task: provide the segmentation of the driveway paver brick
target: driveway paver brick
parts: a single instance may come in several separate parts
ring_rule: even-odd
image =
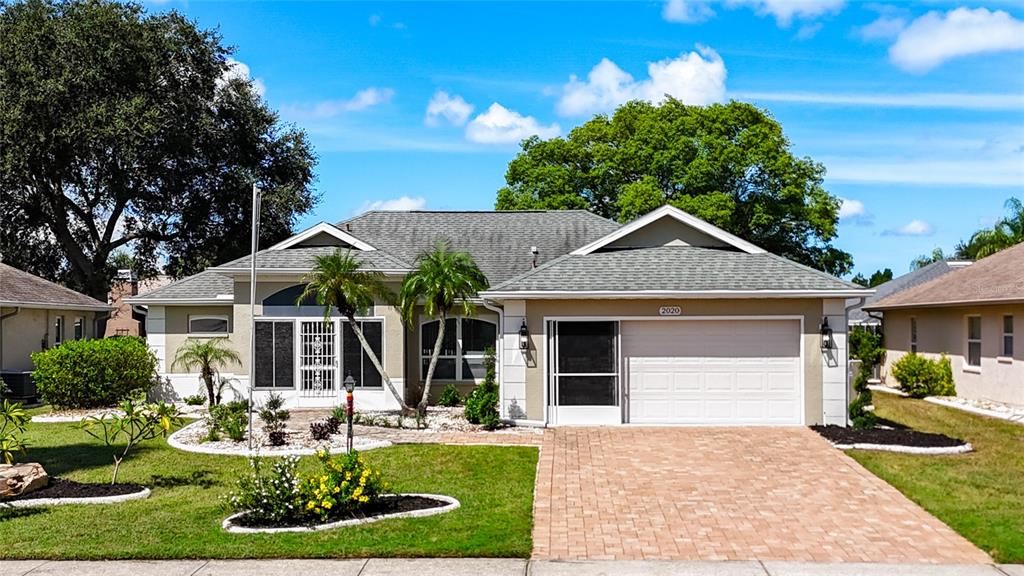
[[[556,428],[546,431],[539,461],[534,508],[534,557],[539,559],[749,561],[931,563],[988,563],[992,560],[975,546],[807,428],[775,428],[610,427],[604,428]]]

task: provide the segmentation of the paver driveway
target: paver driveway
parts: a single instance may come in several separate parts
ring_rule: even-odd
[[[545,559],[585,559],[778,560],[826,562],[958,563],[991,562],[986,554],[807,428],[621,428],[557,428],[546,431],[540,457],[535,502],[534,557]]]

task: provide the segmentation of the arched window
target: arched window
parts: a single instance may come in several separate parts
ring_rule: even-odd
[[[446,322],[445,334],[434,375],[434,380],[473,381],[482,379],[484,375],[483,363],[485,350],[496,347],[497,329],[496,323],[476,318],[448,318]],[[421,356],[421,378],[425,378],[428,370],[432,352],[437,339],[440,321],[433,320],[422,323],[420,330]]]

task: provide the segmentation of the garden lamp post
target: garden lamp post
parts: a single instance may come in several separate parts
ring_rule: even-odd
[[[345,387],[346,393],[347,434],[347,452],[351,453],[353,449],[353,430],[354,408],[354,395],[355,381],[350,371],[343,382]]]

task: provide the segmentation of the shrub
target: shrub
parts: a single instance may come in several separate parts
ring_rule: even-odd
[[[208,441],[219,441],[219,433],[223,431],[232,441],[239,442],[244,440],[248,427],[248,420],[249,406],[247,400],[240,400],[212,406],[209,410]]]
[[[119,406],[121,412],[85,418],[80,425],[86,433],[103,442],[110,449],[123,438],[126,444],[120,455],[116,450],[113,456],[114,466],[111,484],[116,483],[119,467],[132,449],[141,442],[161,436],[167,437],[172,427],[180,425],[183,421],[180,414],[175,406],[162,402],[147,404],[138,404],[132,400],[123,400]]]
[[[259,417],[263,423],[263,429],[271,446],[280,446],[285,444],[287,436],[285,431],[286,423],[290,418],[290,412],[284,409],[283,410],[284,400],[282,396],[275,393],[271,393],[260,410]]]
[[[923,398],[927,396],[940,396],[955,395],[955,386],[953,380],[950,359],[943,354],[938,360],[931,360],[915,353],[908,353],[892,365],[892,373],[899,383],[903,391],[915,398]]]
[[[339,423],[347,421],[347,408],[344,406],[337,406],[332,409],[330,417],[338,421]]]
[[[201,394],[196,394],[194,395],[186,396],[182,399],[186,405],[193,406],[198,406],[203,405],[206,401],[206,397]]]
[[[485,376],[482,382],[475,387],[466,400],[465,416],[469,422],[482,425],[489,430],[500,427],[501,423],[498,408],[499,401],[495,370],[495,352],[493,348],[488,348],[485,352],[484,364],[485,368]]]
[[[329,440],[332,434],[336,434],[338,431],[338,422],[332,418],[321,419],[310,423],[309,431],[312,438],[317,441],[325,441]]]
[[[884,338],[882,332],[877,332],[873,329],[861,326],[854,326],[849,334],[849,348],[851,357],[862,361],[863,365],[867,365],[870,369],[884,361],[886,350],[884,346]]]
[[[292,456],[275,459],[269,470],[265,469],[265,460],[258,458],[250,458],[250,471],[238,479],[235,490],[228,495],[227,506],[237,512],[248,511],[247,518],[255,523],[262,524],[285,524],[298,523],[304,513],[301,506],[300,479],[297,473],[298,456]]]
[[[11,395],[11,390],[3,379],[4,378],[0,377],[0,398],[1,398]]]
[[[30,418],[19,403],[12,403],[4,398],[0,403],[0,462],[7,464],[13,464],[16,453],[25,453],[26,444],[22,438]]]
[[[31,355],[36,367],[33,378],[43,399],[54,406],[65,408],[92,408],[116,405],[136,390],[149,391],[157,381],[156,360],[143,339],[134,337],[119,337],[115,338],[67,341],[59,346]]]
[[[462,397],[455,385],[450,383],[445,386],[438,401],[439,406],[452,407],[459,406],[462,402]]]
[[[328,521],[331,515],[361,509],[372,503],[389,489],[388,483],[383,480],[380,470],[375,470],[368,466],[358,452],[354,451],[333,458],[327,450],[321,450],[316,453],[321,466],[320,471],[307,479],[301,484],[302,497],[305,511],[316,517],[322,522]]]

